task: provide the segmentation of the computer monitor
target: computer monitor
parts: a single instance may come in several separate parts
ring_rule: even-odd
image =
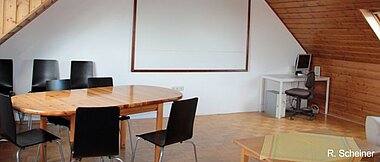
[[[308,72],[310,66],[311,58],[311,54],[298,54],[297,56],[296,63],[295,67],[296,75],[300,74],[304,74]]]

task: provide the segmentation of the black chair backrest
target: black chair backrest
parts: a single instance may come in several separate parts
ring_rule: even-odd
[[[88,78],[93,77],[93,62],[91,61],[71,61],[71,73],[70,71],[71,88],[74,89],[87,88],[88,86]]]
[[[0,74],[0,93],[5,95],[9,95],[13,90],[13,60],[11,59],[0,59],[0,67],[1,71]]]
[[[169,145],[175,143],[184,141],[192,138],[193,134],[193,128],[196,111],[198,100],[198,98],[193,98],[191,99],[178,101],[174,101],[174,102],[171,109],[167,127],[166,138],[165,145]]]
[[[309,90],[310,89],[314,87],[315,77],[315,73],[313,72],[309,72],[307,75],[307,79],[305,83],[305,88],[306,86]]]
[[[55,80],[59,79],[59,72],[58,65],[58,61],[54,60],[45,60],[35,59],[33,63],[32,86],[31,92],[41,92],[46,91],[46,81],[51,80]]]
[[[113,86],[113,81],[112,77],[96,77],[92,78],[88,78],[88,88],[104,87],[107,86]]]
[[[78,108],[76,111],[76,116],[75,129],[73,154],[75,158],[87,157],[104,156],[110,156],[119,154],[119,117],[120,111],[119,107],[105,107],[101,108]]]
[[[50,80],[46,82],[46,91],[52,91],[67,90],[71,89],[71,84],[69,79],[63,79],[61,80]]]
[[[307,75],[307,79],[305,83],[305,87],[307,87],[311,94],[308,98],[309,100],[314,98],[314,91],[315,73],[313,72],[309,72]]]
[[[11,100],[11,98],[5,95],[1,94],[0,95],[0,134],[1,136],[6,138],[7,139],[11,142],[15,144],[16,144],[16,128],[13,111]]]

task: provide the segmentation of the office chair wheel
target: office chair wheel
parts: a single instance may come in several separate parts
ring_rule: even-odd
[[[311,111],[312,109],[313,114],[318,114],[319,113],[319,109],[318,105],[314,104],[313,103],[310,107]]]
[[[292,116],[288,118],[291,120],[294,120],[294,117]]]
[[[317,118],[316,117],[315,115],[311,116],[309,118],[310,122],[311,121]]]

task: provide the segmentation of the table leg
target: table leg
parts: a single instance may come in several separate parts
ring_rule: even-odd
[[[41,148],[40,146],[40,156],[39,154],[40,158],[39,157],[40,161],[41,162],[47,161],[46,160],[44,156],[44,154],[47,155],[46,152],[47,154],[46,144],[43,144]],[[40,119],[40,129],[42,129],[46,130],[47,128],[47,118],[43,116],[41,116]],[[44,152],[45,150],[45,154]]]
[[[282,115],[283,99],[282,101],[283,97],[282,99],[283,93],[283,83],[281,80],[279,84],[280,88],[279,86],[279,96],[280,100],[279,98],[280,101],[278,107],[276,111],[276,115],[278,119],[280,119]]]
[[[121,148],[125,148],[126,142],[126,131],[127,123],[124,119],[124,121],[120,121],[120,146]]]
[[[325,97],[326,95],[325,104],[325,114],[328,114],[329,98],[329,92],[330,84],[330,80],[329,78],[326,82],[326,93]]]
[[[242,148],[241,151],[240,162],[248,162],[248,156],[244,153],[246,152],[244,148]]]
[[[265,80],[266,82],[265,78],[262,78],[261,83],[261,87],[260,91],[261,89],[260,96],[260,112],[264,111],[263,110],[265,98]]]
[[[163,104],[158,104],[157,107],[156,123],[156,130],[162,130],[162,126],[163,114]],[[156,146],[155,147],[155,162],[158,162],[160,154],[160,147]]]
[[[74,115],[76,114],[70,116],[70,132],[69,136],[70,134],[69,140],[71,145],[74,141],[75,127],[76,116]],[[72,161],[73,157],[72,153],[70,153],[70,159],[68,160]],[[70,151],[72,151],[71,148]]]
[[[73,143],[74,141],[75,125],[76,116],[75,115],[71,115],[70,120],[70,139],[69,137],[70,143]]]

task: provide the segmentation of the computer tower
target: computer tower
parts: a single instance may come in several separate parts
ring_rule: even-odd
[[[279,92],[274,90],[267,90],[265,93],[264,110],[263,108],[264,113],[268,114],[268,115],[276,118],[279,117],[285,117],[286,100],[286,96],[287,95],[283,94],[280,96]],[[280,109],[279,105],[281,105],[278,103],[282,102],[282,105]]]

